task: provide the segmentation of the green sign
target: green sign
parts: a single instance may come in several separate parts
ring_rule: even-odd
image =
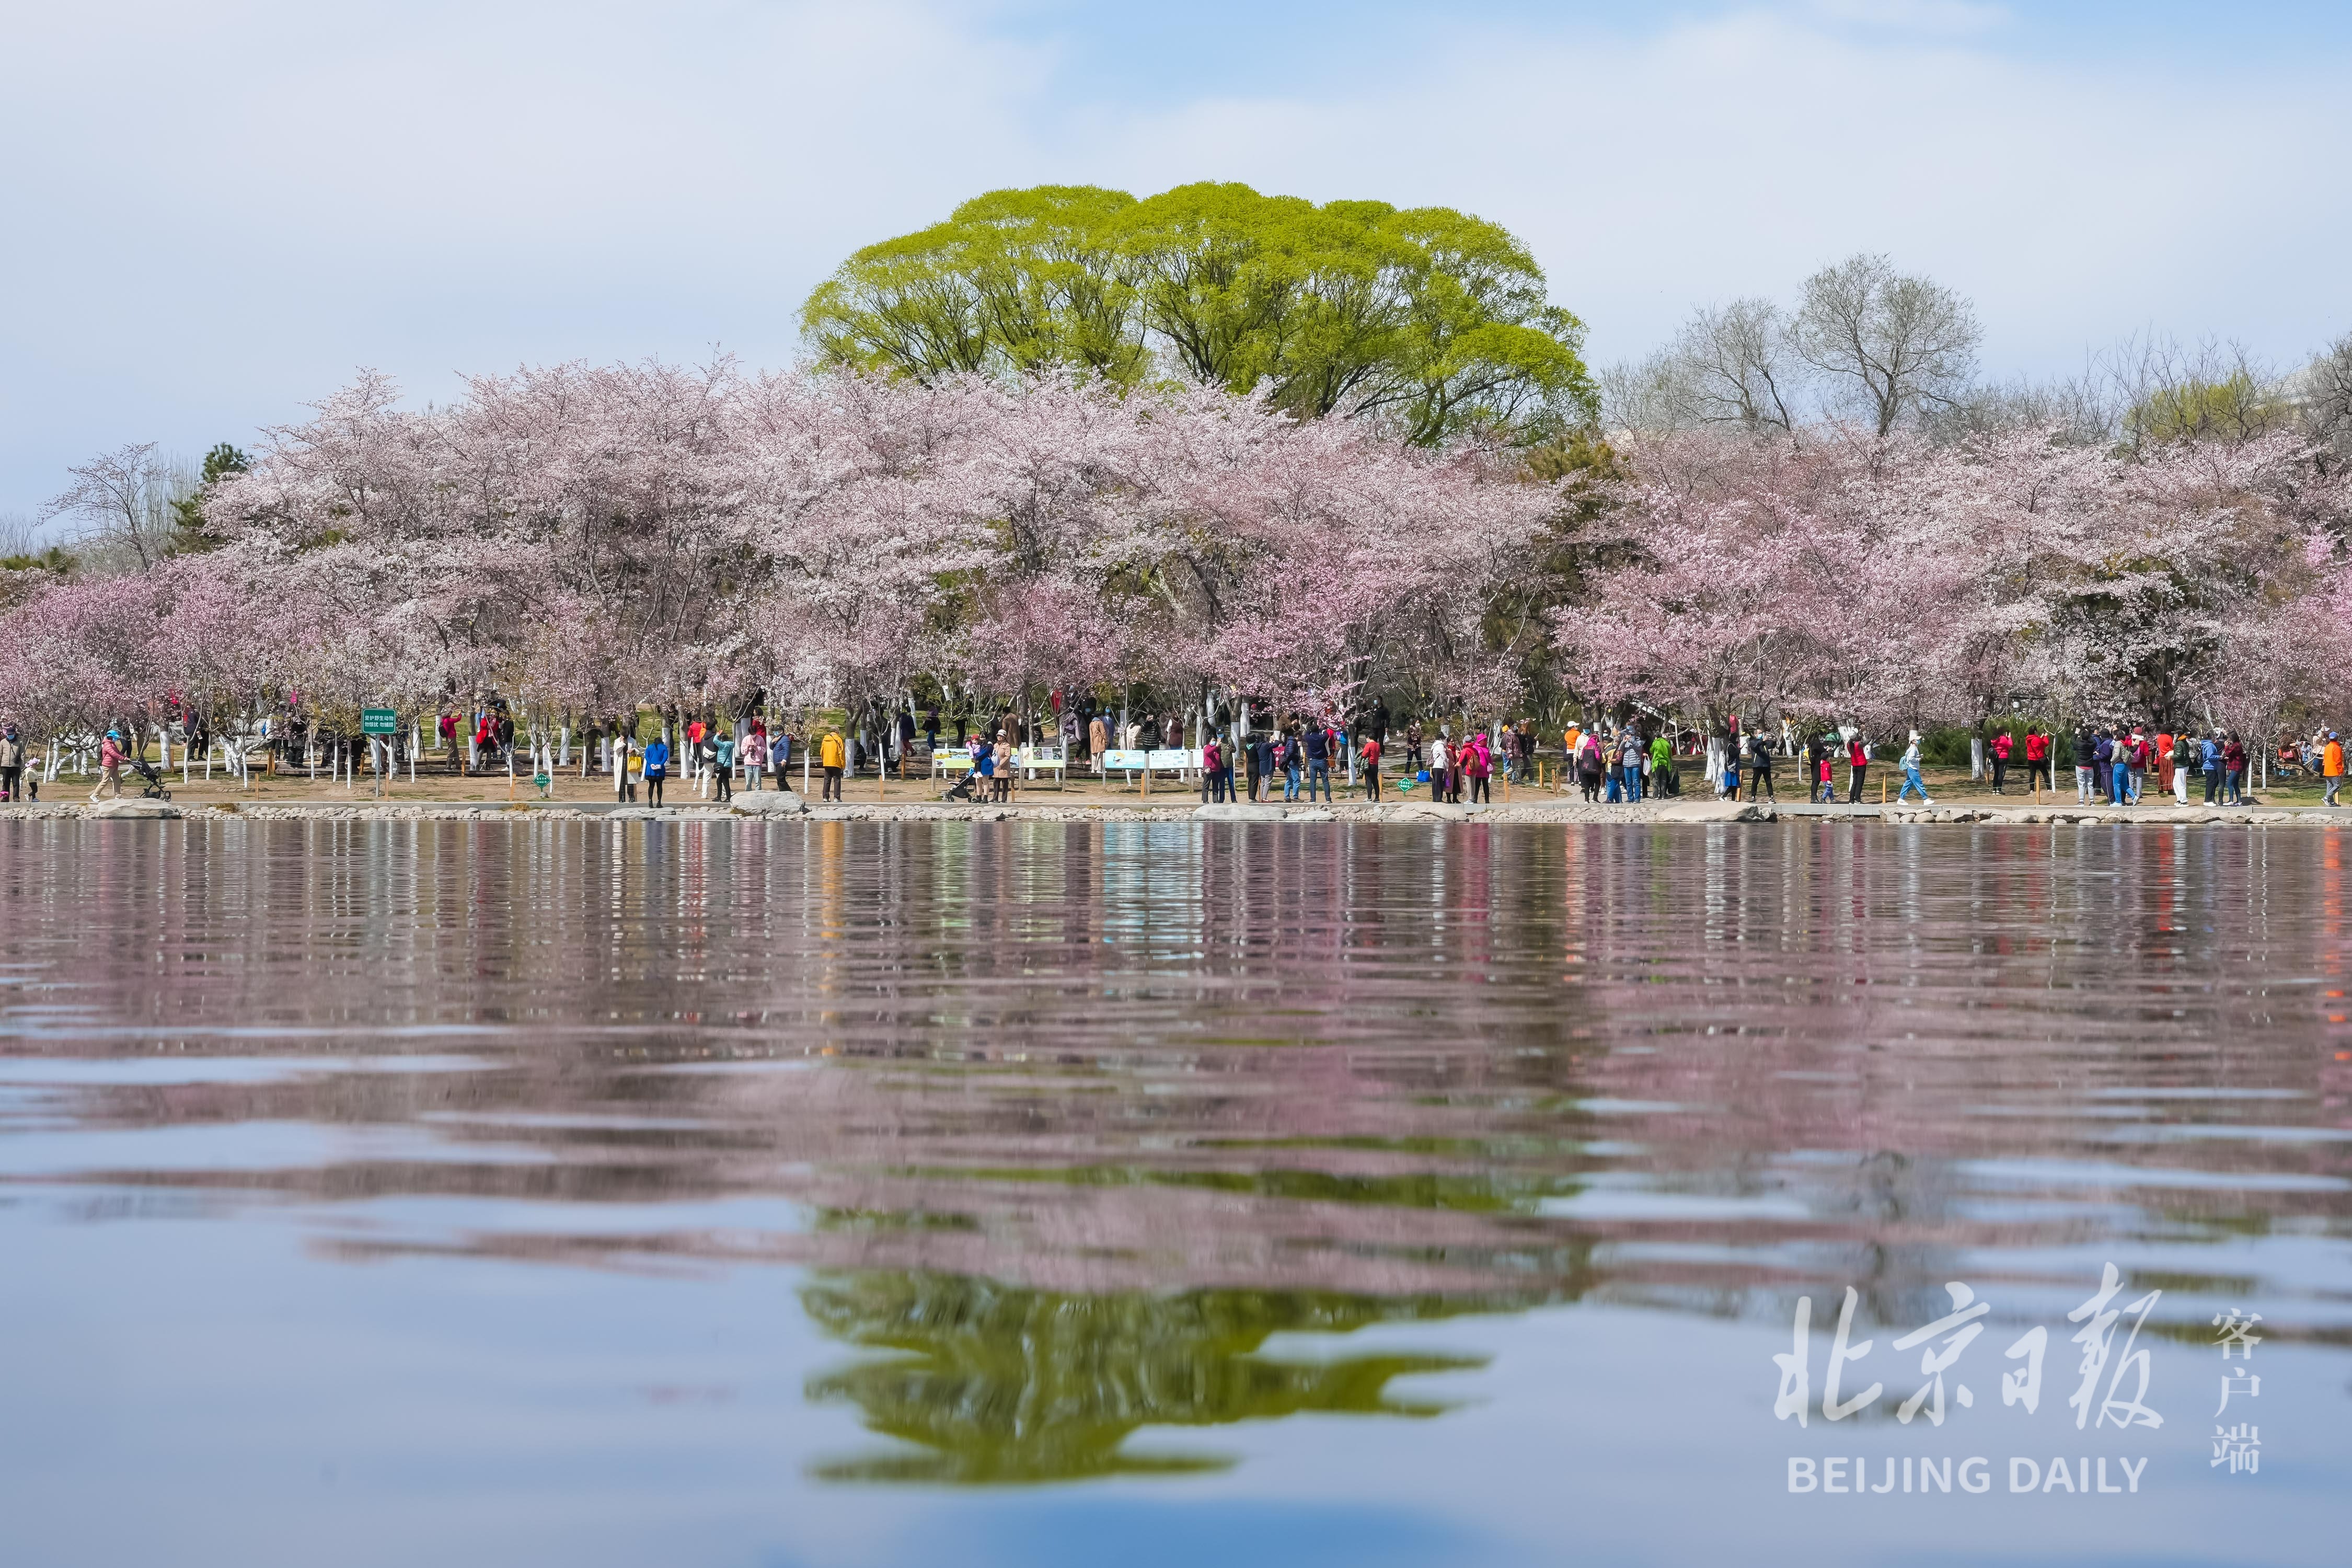
[[[362,733],[368,736],[389,736],[397,734],[397,710],[387,709],[365,709],[362,715]]]

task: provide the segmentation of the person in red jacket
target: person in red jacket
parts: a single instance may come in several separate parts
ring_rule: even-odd
[[[2029,776],[2028,786],[2030,791],[2038,785],[2047,787],[2053,785],[2050,753],[2051,742],[2049,736],[2042,731],[2038,725],[2029,725],[2024,742]]]
[[[1991,786],[1995,794],[2004,794],[2005,775],[2014,743],[2011,731],[2003,730],[1996,732],[1990,742],[1991,763]]]

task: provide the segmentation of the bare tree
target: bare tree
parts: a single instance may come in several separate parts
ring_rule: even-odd
[[[1687,409],[1690,400],[1681,379],[1681,368],[1671,353],[1660,352],[1638,362],[1621,362],[1603,367],[1596,377],[1604,427],[1610,431],[1649,436],[1665,435],[1690,426]]]
[[[2105,357],[2105,373],[2121,411],[2118,437],[2133,447],[2185,438],[2239,443],[2294,426],[2295,400],[2284,378],[2242,344],[2208,339],[2192,347],[2169,337],[2150,333],[2129,339]]]
[[[1970,303],[1927,278],[1897,274],[1886,256],[1861,253],[1807,279],[1790,339],[1799,355],[1829,379],[1885,436],[1907,415],[1951,405],[1966,396],[1975,367],[1975,353],[1981,333]]]
[[[173,503],[194,490],[196,480],[184,466],[160,456],[155,443],[135,443],[68,469],[76,483],[47,503],[43,519],[68,518],[79,524],[78,537],[105,564],[110,556],[123,567],[148,568],[169,553],[178,519]]]
[[[2352,332],[2348,332],[2306,366],[2294,381],[2294,397],[2298,405],[2304,427],[2314,442],[2338,463],[2352,461]]]
[[[0,560],[34,556],[39,550],[40,525],[38,521],[21,513],[0,513]]]
[[[1681,331],[1672,351],[1678,387],[1693,422],[1738,425],[1755,434],[1773,429],[1792,435],[1797,428],[1799,395],[1806,369],[1790,346],[1788,320],[1777,303],[1760,297],[1748,297],[1721,307],[1701,307]]]
[[[1979,384],[1959,399],[1924,410],[1922,422],[1930,437],[1940,442],[1954,442],[2027,427],[2048,431],[2058,441],[2075,446],[2105,446],[2117,440],[2126,409],[2099,361],[2094,358],[2079,374],[2040,380],[2019,377],[1999,384]]]

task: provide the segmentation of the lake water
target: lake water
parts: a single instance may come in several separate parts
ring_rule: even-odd
[[[2352,837],[2332,830],[1056,824],[141,823],[9,820],[0,837],[0,1557],[19,1564],[1345,1564],[2341,1563],[2352,1505]],[[1804,1300],[1803,1421],[1774,1415]],[[1945,1349],[1948,1399],[1897,1415]],[[2220,1343],[2230,1313],[2261,1313],[2251,1354]]]

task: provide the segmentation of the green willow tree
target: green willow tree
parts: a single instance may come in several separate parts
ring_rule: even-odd
[[[1265,196],[1241,184],[1196,184],[1145,199],[1096,187],[1055,186],[991,193],[961,205],[945,223],[858,250],[803,305],[803,330],[819,358],[831,363],[931,379],[962,373],[1022,374],[1066,365],[1128,385],[1155,374],[1179,374],[1244,393],[1264,384],[1275,405],[1302,417],[1378,416],[1427,445],[1476,429],[1534,442],[1590,421],[1595,392],[1580,355],[1584,324],[1547,300],[1543,275],[1524,246],[1501,226],[1444,208],[1397,209],[1384,203]]]

